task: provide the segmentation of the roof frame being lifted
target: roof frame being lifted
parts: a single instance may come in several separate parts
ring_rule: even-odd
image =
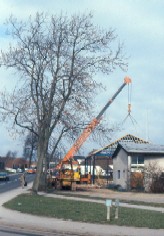
[[[103,153],[105,150],[108,154],[110,153],[112,154],[115,150],[117,148],[117,144],[120,143],[141,143],[145,144],[149,143],[149,142],[142,139],[136,136],[129,134],[127,134],[125,135],[111,143],[104,147],[91,153],[88,157],[93,156],[99,155],[100,157],[101,153]],[[109,150],[109,152],[106,151]]]

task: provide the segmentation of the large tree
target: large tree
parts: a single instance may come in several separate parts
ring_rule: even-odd
[[[97,89],[99,85],[94,78],[97,72],[108,74],[118,67],[125,69],[127,65],[122,53],[122,46],[117,41],[117,37],[113,29],[104,30],[93,24],[91,14],[74,15],[70,17],[66,15],[53,15],[49,17],[42,13],[37,13],[34,19],[30,17],[26,22],[18,22],[16,18],[11,17],[8,21],[8,32],[12,34],[13,40],[8,51],[1,52],[1,62],[7,68],[11,68],[18,72],[20,80],[15,89],[12,93],[8,94],[4,92],[1,97],[1,108],[3,109],[2,116],[4,120],[10,117],[10,121],[14,119],[14,125],[18,126],[24,130],[28,130],[33,133],[38,137],[37,150],[37,174],[32,187],[33,192],[37,194],[40,179],[43,168],[43,162],[46,162],[48,150],[50,150],[53,156],[55,152],[60,146],[64,151],[69,141],[77,136],[86,125],[91,116],[93,109],[92,99],[96,94]]]

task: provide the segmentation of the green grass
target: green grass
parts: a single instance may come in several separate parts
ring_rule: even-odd
[[[153,229],[164,229],[164,214],[158,212],[145,210],[125,208],[123,207],[119,207],[119,219],[115,219],[115,207],[112,207],[111,212],[111,220],[110,222],[106,220],[106,205],[98,203],[77,201],[66,199],[58,199],[36,195],[22,194],[11,200],[3,204],[5,207],[10,209],[17,210],[23,213],[27,213],[35,215],[50,217],[58,218],[66,220],[78,221],[92,223],[106,224],[110,224],[124,226],[146,227]]]

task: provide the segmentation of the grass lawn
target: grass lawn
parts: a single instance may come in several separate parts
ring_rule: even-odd
[[[146,227],[153,229],[164,229],[164,213],[152,211],[119,207],[119,218],[115,220],[115,207],[112,207],[111,212],[111,220],[110,222],[106,220],[107,212],[105,204],[89,202],[75,201],[67,199],[57,199],[49,197],[40,196],[40,195],[21,194],[15,198],[3,204],[5,207],[10,209],[17,210],[23,213],[27,213],[35,215],[50,217],[58,218],[66,220],[78,221],[92,223],[106,224],[110,224],[124,226]]]

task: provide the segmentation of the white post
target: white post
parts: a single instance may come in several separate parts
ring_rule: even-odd
[[[119,199],[116,199],[115,204],[116,209],[115,210],[115,219],[118,219],[118,213],[119,203]]]
[[[118,219],[118,207],[116,207],[115,214],[115,219]]]
[[[110,221],[110,206],[107,206],[107,220]]]
[[[112,205],[112,200],[106,200],[107,214],[107,220],[110,221],[110,208]]]

